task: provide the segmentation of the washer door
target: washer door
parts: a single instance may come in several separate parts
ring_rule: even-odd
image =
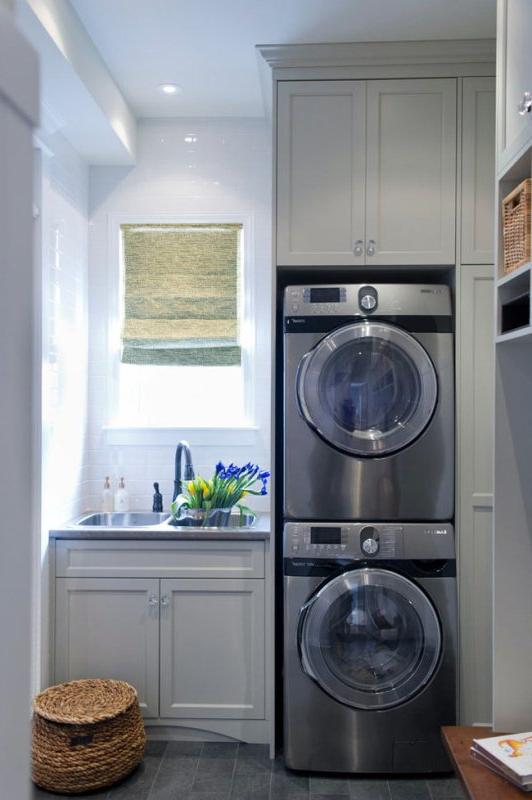
[[[442,644],[440,623],[434,607],[423,591],[410,580],[394,572],[377,568],[364,568],[339,575],[321,588],[303,609],[299,626],[299,648],[303,669],[326,692],[339,702],[360,709],[382,709],[399,705],[407,701],[427,684],[436,669],[440,657]]]
[[[308,424],[330,444],[346,452],[359,456],[383,456],[404,448],[414,441],[428,425],[436,407],[438,392],[436,372],[430,358],[424,348],[408,333],[390,324],[368,321],[345,326],[327,335],[301,361],[297,379],[297,396],[302,413]]]

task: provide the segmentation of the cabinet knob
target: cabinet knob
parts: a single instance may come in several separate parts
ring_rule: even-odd
[[[158,596],[154,594],[150,594],[148,600],[149,606],[152,607],[158,606],[159,602]]]
[[[523,116],[528,113],[532,112],[532,95],[529,91],[525,91],[522,99],[518,105],[518,110],[519,114]]]
[[[167,607],[169,604],[169,598],[167,595],[163,595],[160,602],[162,607]]]
[[[374,256],[376,253],[376,242],[373,238],[368,241],[366,252],[367,256]]]
[[[354,242],[353,248],[353,252],[355,256],[362,256],[364,251],[364,244],[363,240],[359,239]]]

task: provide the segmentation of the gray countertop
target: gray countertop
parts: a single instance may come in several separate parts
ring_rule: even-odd
[[[233,528],[205,529],[192,527],[188,528],[177,528],[166,523],[156,525],[130,528],[84,526],[72,524],[66,525],[62,528],[49,530],[49,537],[55,539],[102,540],[192,540],[218,541],[223,540],[241,541],[264,540],[269,539],[271,530],[270,514],[259,514],[253,527],[243,529]]]

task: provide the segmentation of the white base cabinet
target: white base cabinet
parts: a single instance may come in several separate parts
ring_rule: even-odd
[[[264,580],[213,580],[161,580],[161,673],[160,716],[167,718],[218,718],[263,719],[265,712],[264,646]]]
[[[125,680],[137,689],[143,716],[157,717],[159,705],[159,581],[154,579],[100,578],[57,578],[56,583],[55,649],[55,683],[84,678],[111,678]]]
[[[61,540],[56,542],[54,682],[93,677],[123,679],[137,688],[143,716],[152,724],[175,725],[209,731],[251,741],[269,742],[266,690],[265,601],[265,545],[263,541],[230,542],[146,542]]]

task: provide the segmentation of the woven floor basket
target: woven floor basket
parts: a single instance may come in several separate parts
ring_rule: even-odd
[[[40,694],[34,699],[32,758],[33,781],[40,787],[53,792],[71,795],[100,789],[112,785],[127,776],[143,759],[146,736],[136,690],[127,683],[114,680],[80,680],[53,686]]]

